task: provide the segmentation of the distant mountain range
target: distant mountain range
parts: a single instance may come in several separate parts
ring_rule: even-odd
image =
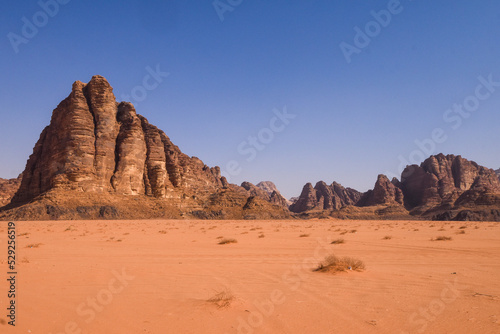
[[[385,217],[403,217],[408,214],[415,217],[437,220],[500,220],[500,180],[496,172],[459,156],[438,154],[427,159],[420,166],[416,165],[409,166],[403,171],[401,180],[395,179],[391,181],[384,175],[379,175],[373,190],[363,193],[349,188],[345,188],[336,182],[329,186],[321,181],[314,187],[309,183],[305,185],[299,199],[289,208],[293,212],[303,214],[313,217],[327,214],[344,218],[354,218],[358,216],[367,216],[375,218],[379,215]]]
[[[500,220],[500,170],[494,171],[458,156],[441,154],[430,157],[420,165],[407,166],[400,179],[389,180],[385,175],[379,175],[373,190],[363,193],[334,182],[330,184],[320,181],[313,187],[311,183],[305,185],[299,198],[288,202],[270,180],[254,185],[245,181],[240,186],[228,183],[221,173],[219,167],[208,167],[199,158],[186,156],[169,138],[166,134],[137,113],[133,105],[127,102],[118,103],[107,80],[100,76],[94,76],[89,83],[75,82],[70,94],[53,112],[51,123],[43,130],[23,173],[18,179],[0,181],[0,207],[0,219],[27,220],[68,219],[183,218],[212,219],[269,219],[331,217],[361,219],[392,219],[479,220]]]

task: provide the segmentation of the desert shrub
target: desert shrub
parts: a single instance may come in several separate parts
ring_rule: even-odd
[[[237,240],[232,238],[225,238],[221,240],[220,241],[218,244],[221,245],[235,243],[237,243]]]
[[[453,239],[451,237],[443,236],[439,236],[434,239],[430,239],[433,241],[449,241]]]
[[[234,296],[232,294],[229,290],[224,290],[214,295],[214,296],[207,300],[207,302],[214,304],[216,307],[220,309],[229,307],[233,300],[234,300]]]
[[[338,257],[332,254],[326,257],[317,267],[312,271],[319,272],[329,272],[334,273],[346,271],[348,270],[361,271],[365,269],[365,264],[361,260],[350,257]]]

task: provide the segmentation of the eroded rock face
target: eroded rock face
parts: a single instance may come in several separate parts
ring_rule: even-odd
[[[451,208],[458,205],[462,206],[471,204],[496,205],[496,194],[500,193],[500,180],[493,170],[480,166],[475,162],[464,159],[460,156],[438,154],[430,157],[419,166],[415,165],[409,166],[405,169],[402,175],[401,187],[404,193],[405,203],[407,207],[417,213],[422,213],[430,209],[441,207],[447,207]]]
[[[495,172],[499,178],[500,180],[500,169],[497,169]]]
[[[337,210],[343,207],[343,206],[354,205],[361,199],[361,193],[351,188],[345,188],[341,185],[335,182],[328,186],[324,181],[319,181],[313,189],[311,182],[305,185],[298,200],[290,206],[290,210],[293,212],[299,213],[311,210]]]
[[[259,197],[271,203],[287,209],[289,205],[287,200],[280,194],[273,182],[265,181],[255,185],[249,182],[242,182],[241,187],[248,191],[249,195],[255,197]]]
[[[255,186],[263,190],[270,195],[270,202],[277,205],[287,208],[292,204],[292,203],[285,198],[281,194],[274,183],[270,181],[263,181],[259,183]]]
[[[10,203],[10,202],[12,198],[19,188],[19,187],[21,183],[22,176],[21,175],[17,178],[13,179],[4,179],[0,178],[0,207],[2,207]]]
[[[379,175],[376,183],[373,190],[370,190],[364,194],[358,205],[361,206],[391,205],[402,205],[404,201],[403,191],[394,184],[398,184],[398,180],[389,181],[386,175]]]
[[[199,158],[186,156],[170,140],[163,131],[152,125],[143,117],[137,114],[132,104],[123,102],[118,104],[109,83],[102,76],[94,76],[88,85],[78,81],[73,84],[72,93],[54,110],[50,125],[44,129],[28,161],[20,188],[14,197],[12,202],[21,203],[26,202],[52,189],[74,190],[80,192],[105,193],[114,193],[122,195],[146,195],[165,198],[177,191],[195,190],[201,193],[223,187],[227,182],[221,176],[219,167],[209,168]]]
[[[270,195],[274,192],[279,192],[276,186],[273,182],[269,181],[263,181],[256,184],[256,188],[257,187],[261,189]]]

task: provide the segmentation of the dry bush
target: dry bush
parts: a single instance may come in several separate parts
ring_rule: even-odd
[[[302,234],[298,237],[308,237],[311,235],[307,234]]]
[[[41,245],[43,244],[41,243],[38,243],[34,244],[30,244],[25,247],[26,248],[37,248]]]
[[[345,240],[343,238],[339,238],[339,239],[334,240],[330,243],[333,244],[341,244],[345,243]]]
[[[263,234],[261,234],[257,237],[259,238],[263,238],[266,236]]]
[[[465,230],[459,230],[461,231],[457,231],[456,234],[465,234],[466,233]]]
[[[431,239],[431,241],[449,241],[453,239],[450,237],[443,236],[439,236],[434,239]]]
[[[355,229],[351,230],[350,229],[349,233],[355,233],[358,231]]]
[[[459,229],[465,229],[468,227],[465,225],[461,226],[460,225]]]
[[[360,260],[354,258],[348,257],[344,257],[340,258],[332,254],[326,257],[324,261],[318,265],[319,266],[312,271],[321,272],[329,272],[334,273],[346,271],[351,270],[357,271],[361,271],[365,269],[365,264]]]
[[[386,236],[385,237],[384,235],[383,240],[391,240],[392,238],[392,236],[388,235]]]
[[[234,299],[233,295],[230,291],[226,289],[214,295],[214,296],[207,300],[207,302],[208,302],[215,305],[216,307],[220,309],[229,307]]]
[[[221,240],[220,241],[218,244],[221,245],[235,243],[237,243],[237,240],[232,238],[225,238]]]

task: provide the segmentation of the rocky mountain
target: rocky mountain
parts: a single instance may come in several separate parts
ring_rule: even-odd
[[[414,213],[424,213],[430,210],[443,209],[449,209],[457,207],[500,204],[497,200],[496,194],[500,194],[500,181],[494,171],[458,156],[441,154],[431,157],[424,161],[420,166],[414,165],[409,166],[402,172],[401,188],[404,194],[405,204]]]
[[[376,183],[373,190],[370,190],[364,193],[360,201],[355,205],[359,206],[394,205],[404,205],[404,198],[402,190],[398,186],[398,180],[389,181],[386,175],[379,175]]]
[[[14,179],[1,179],[0,177],[0,207],[2,207],[10,203],[10,202],[12,198],[19,188],[21,181],[21,174],[18,178]]]
[[[242,182],[241,187],[248,191],[250,196],[256,196],[261,198],[269,202],[287,209],[289,205],[287,200],[280,194],[273,182],[265,181],[255,185],[249,182]]]
[[[218,216],[239,217],[247,215],[242,211],[249,199],[245,190],[229,184],[221,174],[219,167],[209,167],[196,157],[189,157],[173,144],[167,135],[142,116],[137,114],[133,104],[126,102],[117,103],[112,88],[103,76],[94,76],[89,83],[75,82],[70,94],[53,112],[50,124],[43,130],[23,173],[21,184],[4,216],[12,215],[23,218],[23,212],[31,218],[37,218],[37,211],[45,218],[44,201],[52,203],[59,201],[60,205],[46,204],[54,208],[45,210],[50,212],[61,211],[60,217],[79,217],[79,210],[84,217],[95,215],[98,210],[93,206],[106,202],[116,213],[116,217],[128,218],[132,207],[141,208],[141,200],[159,207],[157,215],[162,216],[163,207],[170,206],[171,215]],[[288,213],[282,208],[272,204],[267,201],[256,201],[264,208],[267,216],[285,217]],[[221,196],[228,200],[221,206],[213,205],[212,196]],[[136,213],[141,215],[146,207]],[[258,215],[257,211],[250,215]],[[85,204],[91,208],[85,209]]]
[[[498,175],[499,179],[500,179],[500,169],[498,169],[494,172]]]
[[[345,188],[341,185],[335,182],[328,186],[324,181],[319,181],[313,189],[312,183],[306,183],[298,200],[290,206],[290,211],[297,213],[313,210],[337,210],[345,206],[352,205],[356,205],[361,198],[362,194],[354,189],[349,188]]]
[[[387,216],[394,214],[401,218],[405,213],[428,219],[449,220],[500,220],[500,181],[498,175],[492,170],[465,159],[460,156],[438,154],[429,158],[420,165],[409,166],[403,171],[401,181],[395,179],[391,181],[384,175],[379,175],[374,189],[362,194],[352,189],[343,187],[335,183],[329,186],[322,182],[318,182],[314,188],[310,183],[305,185],[299,198],[290,208],[291,212],[299,213],[323,211],[335,211],[331,215],[343,218],[352,218],[378,215]],[[362,209],[370,207],[379,209]],[[361,209],[352,209],[354,206]]]
[[[271,196],[271,202],[288,208],[292,203],[292,202],[283,197],[279,191],[274,183],[270,181],[263,181],[259,183],[255,186],[263,190]]]

